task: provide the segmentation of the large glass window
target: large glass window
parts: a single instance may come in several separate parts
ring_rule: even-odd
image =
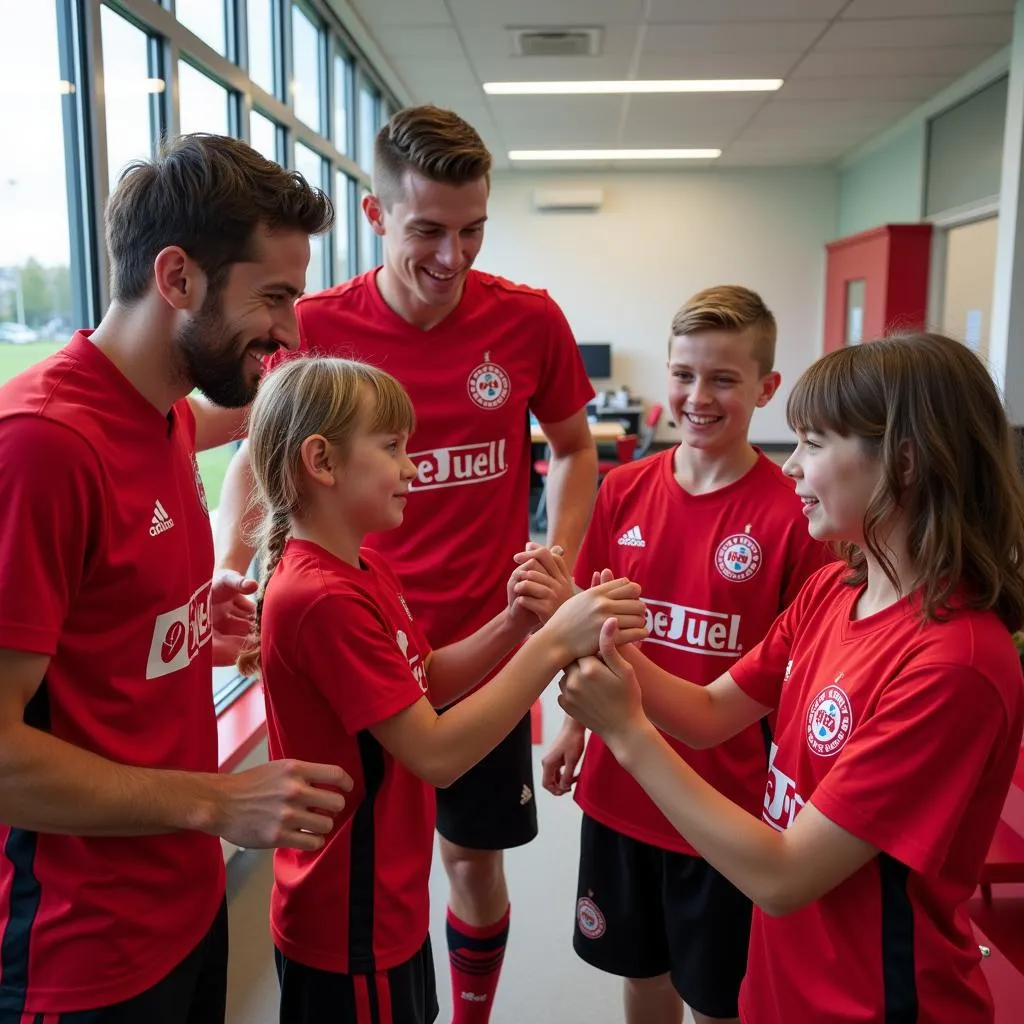
[[[373,148],[376,135],[379,125],[378,120],[379,116],[378,107],[379,98],[377,92],[369,82],[361,80],[359,91],[359,109],[358,116],[359,132],[358,161],[361,167],[368,172],[372,172]]]
[[[338,171],[335,177],[335,190],[333,198],[335,209],[334,246],[334,262],[333,283],[340,283],[349,279],[353,274],[349,245],[349,219],[351,180],[344,172]]]
[[[267,92],[275,95],[273,8],[272,0],[247,0],[247,25],[249,68],[249,77]]]
[[[352,68],[350,61],[345,54],[336,54],[334,61],[334,74],[333,141],[338,150],[347,155],[351,154],[349,132],[350,120]]]
[[[310,260],[306,277],[306,291],[310,293],[322,290],[326,284],[326,272],[325,261],[326,255],[325,236],[310,236]],[[319,154],[301,143],[295,143],[295,167],[306,179],[310,184],[320,188],[324,187],[323,161]]]
[[[16,32],[11,24],[0,36],[0,140],[0,255],[0,384],[65,344],[73,327],[72,320],[72,274],[77,276],[81,268],[70,268],[70,240],[64,146],[63,105],[79,102],[70,83],[61,79],[55,3],[36,3],[18,6]]]
[[[219,53],[226,54],[226,24],[224,0],[175,0],[175,13],[178,20],[187,28]]]
[[[181,134],[205,132],[225,135],[229,134],[229,91],[185,61],[179,61],[179,122]]]
[[[252,147],[270,160],[278,161],[277,138],[277,130],[276,123],[258,111],[254,109],[250,115],[250,143]]]
[[[298,4],[292,5],[293,63],[293,79],[292,83],[293,101],[296,116],[309,126],[319,131],[323,129],[321,110],[321,83],[323,76],[321,57],[322,33],[303,8]]]
[[[165,83],[161,80],[150,77],[149,40],[147,34],[104,5],[101,9],[101,28],[104,72],[103,76],[109,189],[112,191],[124,167],[134,159],[151,157],[155,134],[152,123],[151,94],[163,91]]]

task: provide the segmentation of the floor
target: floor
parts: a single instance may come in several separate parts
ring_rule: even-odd
[[[533,844],[507,854],[507,867],[512,903],[512,927],[506,960],[492,1018],[493,1024],[621,1024],[621,982],[588,967],[574,955],[571,946],[578,850],[579,810],[569,797],[558,799],[539,789],[537,795],[541,834]],[[270,854],[262,852],[238,853],[229,865],[229,904],[232,947],[229,974],[228,1024],[277,1024],[277,987],[267,923],[271,868]],[[452,1019],[443,926],[446,903],[446,883],[436,856],[431,881],[432,923],[442,1024]],[[552,739],[563,715],[550,689],[543,699],[545,740]],[[539,783],[542,746],[535,746],[535,776]]]

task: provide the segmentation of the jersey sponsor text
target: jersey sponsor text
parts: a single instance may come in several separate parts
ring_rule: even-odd
[[[210,609],[211,595],[211,581],[206,581],[192,596],[186,604],[156,617],[146,671],[146,679],[154,679],[178,671],[188,666],[199,651],[212,638],[212,625]]]
[[[646,624],[649,634],[644,642],[659,644],[692,653],[735,658],[743,652],[739,639],[741,615],[716,612],[666,602],[644,599],[646,610]]]
[[[431,450],[408,454],[417,467],[417,475],[410,488],[414,491],[422,491],[473,484],[483,483],[500,478],[507,472],[506,453],[506,439]]]
[[[779,831],[785,831],[793,822],[798,812],[805,805],[805,800],[798,794],[795,781],[775,767],[775,763],[778,747],[773,742],[770,750],[769,771],[761,819]]]

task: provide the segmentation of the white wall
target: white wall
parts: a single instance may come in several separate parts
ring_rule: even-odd
[[[789,441],[792,437],[785,423],[785,399],[789,384],[821,353],[825,242],[833,237],[837,214],[837,175],[833,169],[776,169],[562,175],[510,172],[494,176],[485,244],[476,266],[517,281],[547,289],[565,312],[579,342],[612,342],[614,380],[649,402],[664,401],[666,346],[672,315],[693,292],[714,284],[739,283],[760,292],[779,322],[777,365],[783,376],[783,389],[768,407],[755,415],[751,436],[758,442]],[[534,187],[583,183],[604,188],[604,206],[598,213],[537,213],[530,200]],[[663,422],[658,437],[669,440],[674,432]]]

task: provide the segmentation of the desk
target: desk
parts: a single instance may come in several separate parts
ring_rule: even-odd
[[[628,432],[639,434],[641,425],[645,411],[644,405],[640,403],[632,403],[624,407],[618,408],[610,406],[597,407],[596,403],[590,403],[587,408],[588,415],[595,416],[599,421],[608,420],[621,420],[628,424]]]
[[[620,423],[616,422],[599,421],[599,422],[589,424],[592,436],[597,443],[612,443],[626,434],[626,430]],[[539,426],[531,424],[531,444],[546,444],[547,440]]]

